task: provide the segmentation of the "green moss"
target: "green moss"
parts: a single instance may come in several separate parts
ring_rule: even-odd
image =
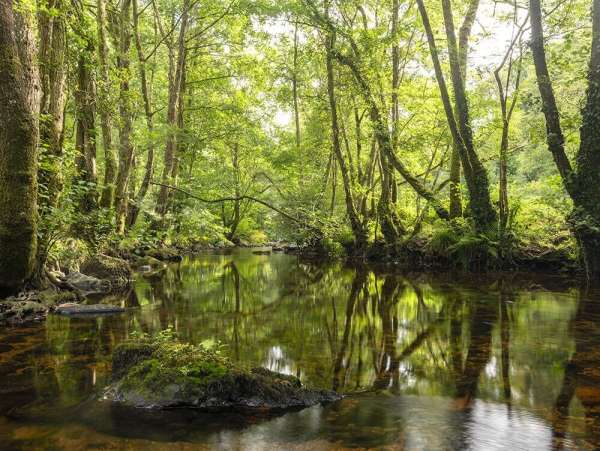
[[[142,393],[149,397],[163,395],[165,390],[171,390],[186,396],[199,392],[205,386],[226,377],[233,369],[231,362],[219,355],[217,351],[207,349],[202,346],[181,343],[170,338],[162,336],[154,339],[142,338],[141,340],[123,343],[116,348],[113,357],[113,378],[121,381],[124,390]]]

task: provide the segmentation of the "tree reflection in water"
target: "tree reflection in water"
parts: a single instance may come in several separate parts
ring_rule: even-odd
[[[597,292],[565,287],[551,279],[492,278],[470,276],[467,280],[445,275],[409,274],[333,264],[308,264],[286,255],[258,256],[247,253],[232,255],[208,255],[171,266],[162,278],[136,281],[135,292],[118,300],[132,309],[125,315],[88,319],[50,317],[47,323],[26,331],[13,330],[1,332],[0,371],[3,397],[0,412],[12,419],[0,427],[0,435],[23,422],[50,422],[58,432],[68,421],[118,437],[125,433],[112,427],[117,410],[102,408],[93,400],[109,379],[111,349],[134,332],[155,333],[171,325],[183,340],[199,343],[208,339],[219,341],[223,352],[242,364],[260,365],[299,376],[307,385],[333,389],[352,394],[339,404],[282,417],[278,423],[260,421],[264,434],[283,440],[327,440],[351,446],[416,445],[422,440],[453,448],[477,447],[475,441],[496,431],[495,440],[530,443],[517,432],[534,426],[543,438],[532,449],[552,443],[557,449],[582,444],[592,447],[600,446],[600,320],[600,298]],[[171,430],[190,440],[206,441],[209,434],[231,428],[231,421],[210,420],[211,430],[197,424],[193,437],[185,425],[196,420],[177,418]],[[154,420],[127,428],[135,436],[147,434]],[[171,434],[151,429],[153,435],[164,433],[163,440],[170,440]],[[500,436],[504,427],[514,431],[511,437]]]

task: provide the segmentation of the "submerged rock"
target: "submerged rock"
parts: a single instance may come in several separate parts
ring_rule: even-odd
[[[86,315],[120,313],[125,311],[125,309],[120,307],[106,304],[90,304],[92,305],[69,303],[58,305],[55,310],[56,313],[64,315]]]
[[[199,346],[174,342],[155,342],[143,340],[139,342],[126,342],[116,348],[113,355],[113,382],[105,392],[105,399],[134,407],[154,409],[186,408],[204,410],[264,409],[282,410],[303,408],[317,404],[339,400],[342,396],[332,391],[303,388],[299,379],[262,368],[248,369],[237,366],[217,353]]]

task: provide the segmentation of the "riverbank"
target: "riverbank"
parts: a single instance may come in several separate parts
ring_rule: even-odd
[[[144,279],[160,279],[164,274],[168,264],[181,262],[184,257],[206,254],[229,254],[245,248],[253,254],[266,256],[279,253],[291,254],[307,262],[345,261],[348,265],[369,266],[385,271],[428,271],[462,273],[470,277],[474,274],[494,274],[498,276],[527,272],[554,275],[577,280],[583,276],[576,260],[565,249],[516,247],[507,256],[491,255],[481,252],[481,246],[461,251],[433,248],[429,242],[412,240],[393,248],[380,244],[371,246],[362,255],[354,255],[352,247],[343,252],[334,252],[322,245],[315,246],[281,242],[214,245],[195,244],[186,247],[164,246],[153,247],[149,245],[108,249],[103,253],[86,257],[78,254],[72,255],[68,261],[54,262],[53,269],[46,272],[47,279],[41,289],[25,291],[0,301],[0,325],[20,325],[35,321],[43,321],[47,314],[57,311],[58,307],[76,305],[87,302],[88,295],[111,294],[118,295],[130,289],[135,271]]]

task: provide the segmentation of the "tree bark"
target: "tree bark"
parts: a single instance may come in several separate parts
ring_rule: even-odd
[[[139,31],[139,18],[137,6],[137,0],[132,0],[133,12],[133,25],[135,46],[138,59],[138,71],[140,79],[140,87],[142,95],[147,129],[150,136],[148,146],[144,176],[134,202],[130,206],[128,214],[128,228],[133,227],[136,222],[143,202],[147,193],[154,170],[154,141],[153,136],[154,128],[153,113],[151,109],[150,92],[147,79],[145,61],[143,53]]]
[[[41,196],[38,201],[41,215],[45,214],[47,208],[56,207],[63,185],[61,165],[63,153],[64,110],[67,98],[66,81],[67,74],[66,57],[67,48],[65,16],[66,12],[62,0],[47,0],[42,3],[44,8],[39,8],[38,17],[39,46],[38,59],[41,87],[40,120],[40,143],[44,151],[44,165],[39,169],[38,173]]]
[[[423,0],[416,0],[425,30],[436,77],[449,127],[452,135],[454,144],[458,151],[469,193],[470,207],[475,228],[481,232],[490,230],[496,221],[496,213],[492,205],[489,193],[489,182],[487,176],[487,172],[478,157],[474,149],[469,116],[468,104],[461,72],[451,7],[449,0],[442,1],[449,52],[452,84],[454,88],[455,104],[458,120],[455,116],[439,59],[437,47],[427,12]]]
[[[120,75],[119,104],[120,123],[119,138],[119,166],[116,180],[115,195],[116,223],[116,231],[120,234],[125,233],[126,220],[128,205],[128,184],[133,158],[133,148],[131,143],[132,119],[132,109],[129,86],[130,76],[130,63],[129,59],[130,41],[131,0],[123,0],[119,17],[119,53],[117,63]]]
[[[100,206],[104,208],[111,208],[114,200],[117,169],[117,160],[112,138],[112,111],[110,95],[111,87],[109,72],[107,32],[106,0],[97,0],[97,10],[96,14],[98,39],[98,58],[100,79],[98,92],[99,106],[99,113],[102,132],[104,156],[104,177],[101,197]]]
[[[340,140],[340,135],[337,112],[337,102],[335,94],[335,83],[333,63],[333,48],[335,40],[334,32],[330,32],[326,39],[326,59],[327,81],[327,88],[331,119],[333,150],[340,168],[343,182],[347,213],[349,218],[355,241],[356,252],[360,254],[366,249],[367,243],[367,233],[359,217],[354,198],[354,195],[349,173],[341,147]]]
[[[40,108],[39,77],[35,62],[36,52],[32,19],[27,13],[18,10],[16,2],[9,0],[0,0],[0,125],[0,208],[0,287],[7,291],[16,290],[32,275],[35,263],[37,239],[37,150],[39,135],[39,127],[38,120]]]
[[[600,171],[600,137],[598,131],[600,127],[600,0],[594,0],[592,8],[592,37],[591,54],[588,75],[588,86],[585,106],[582,111],[582,124],[580,130],[580,145],[577,156],[577,171],[573,169],[565,151],[559,112],[546,60],[540,0],[530,0],[531,46],[540,96],[542,100],[542,108],[546,121],[547,143],[561,177],[566,190],[572,199],[575,207],[569,218],[573,232],[578,241],[588,280],[596,282],[600,279],[600,206]]]
[[[169,93],[167,117],[167,125],[169,128],[164,156],[163,172],[161,177],[162,185],[159,193],[156,210],[163,218],[169,209],[169,185],[174,185],[172,179],[173,171],[175,163],[176,143],[177,137],[176,133],[177,121],[177,108],[179,100],[180,90],[185,64],[185,37],[188,20],[189,4],[189,0],[184,0],[182,18],[179,32],[177,57],[176,59],[174,49],[170,49],[169,54],[170,73],[169,82]]]

